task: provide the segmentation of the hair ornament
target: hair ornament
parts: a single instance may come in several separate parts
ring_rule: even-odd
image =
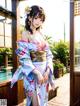
[[[28,15],[30,13],[31,9],[32,8],[28,6],[25,8],[25,11]]]

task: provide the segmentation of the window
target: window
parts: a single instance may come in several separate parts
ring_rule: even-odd
[[[10,12],[12,9],[11,4],[11,0],[1,0],[0,5],[1,6],[4,8],[8,9]]]

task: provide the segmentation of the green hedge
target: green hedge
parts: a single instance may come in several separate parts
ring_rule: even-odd
[[[12,54],[12,48],[0,48],[0,54],[8,54],[6,55]]]
[[[13,57],[12,56],[12,48],[0,48],[0,66],[3,66],[4,64],[4,59],[5,55],[8,55],[9,58]]]

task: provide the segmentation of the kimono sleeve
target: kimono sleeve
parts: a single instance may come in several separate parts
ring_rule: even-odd
[[[36,69],[32,62],[30,55],[29,48],[28,47],[28,43],[27,42],[21,41],[22,42],[18,42],[18,50],[17,48],[16,53],[19,57],[19,61],[21,65],[21,67],[23,74],[25,74],[27,76],[34,70]]]
[[[17,41],[18,47],[15,52],[16,52],[17,56],[19,56],[19,59],[20,65],[15,72],[12,78],[11,83],[11,89],[15,83],[19,80],[23,78],[24,75],[27,77],[32,71],[36,69],[34,65],[33,65],[31,60],[30,55],[28,48],[28,46],[27,42],[22,41],[18,41],[18,43]]]
[[[53,74],[53,56],[51,51],[49,47],[48,46],[47,53],[47,69],[48,67],[50,69],[50,73]]]
[[[49,81],[52,87],[54,85],[53,76],[53,56],[51,51],[49,47],[47,49],[47,68],[51,69],[50,70],[49,77]]]

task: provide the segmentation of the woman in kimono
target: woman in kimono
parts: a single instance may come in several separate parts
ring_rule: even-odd
[[[11,87],[13,87],[14,83],[18,81],[19,79],[23,78],[24,86],[25,91],[27,100],[26,105],[29,106],[47,106],[48,96],[48,91],[49,85],[50,83],[52,87],[54,90],[53,73],[53,68],[52,59],[53,57],[48,44],[46,40],[45,42],[44,36],[41,34],[40,29],[42,25],[45,20],[45,16],[44,11],[41,7],[35,5],[30,8],[28,8],[27,17],[25,21],[25,30],[22,34],[22,36],[21,40],[17,41],[18,47],[16,51],[16,53],[19,57],[20,66],[19,67],[14,74],[11,83]]]

